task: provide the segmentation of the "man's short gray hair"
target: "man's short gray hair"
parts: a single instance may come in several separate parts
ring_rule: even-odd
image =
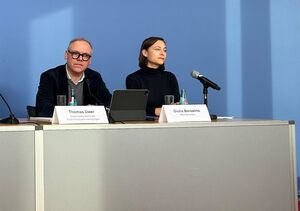
[[[93,48],[93,47],[91,43],[91,42],[86,39],[81,37],[82,38],[76,38],[72,39],[69,43],[68,48],[69,50],[70,45],[75,42],[78,41],[83,41],[89,44],[92,50]]]

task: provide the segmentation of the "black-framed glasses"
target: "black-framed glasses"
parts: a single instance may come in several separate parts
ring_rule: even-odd
[[[82,54],[76,51],[72,51],[68,50],[68,53],[70,53],[73,59],[79,59],[81,55],[82,60],[84,61],[88,61],[92,56],[90,54],[84,53]]]

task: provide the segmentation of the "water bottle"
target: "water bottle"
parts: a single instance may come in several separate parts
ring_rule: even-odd
[[[187,105],[188,103],[185,89],[181,89],[180,100],[180,105]]]
[[[76,98],[75,95],[75,90],[73,89],[71,89],[71,94],[69,98],[68,105],[71,106],[76,106],[77,104]]]

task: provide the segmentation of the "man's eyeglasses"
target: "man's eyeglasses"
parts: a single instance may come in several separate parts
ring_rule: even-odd
[[[70,53],[73,59],[79,59],[81,55],[82,60],[84,61],[88,61],[92,56],[86,53],[81,54],[81,53],[74,51],[72,51],[68,50],[68,53]]]

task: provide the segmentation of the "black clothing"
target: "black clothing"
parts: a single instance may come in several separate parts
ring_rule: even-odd
[[[155,116],[155,108],[161,107],[164,103],[164,95],[174,95],[175,102],[178,102],[180,98],[178,83],[176,78],[174,74],[170,72],[166,71],[162,69],[155,69],[147,67],[148,68],[143,68],[127,76],[126,81],[126,89],[148,89],[149,93],[147,107],[147,116]]]
[[[67,99],[69,94],[68,89],[68,81],[65,64],[60,66],[53,68],[42,73],[40,78],[40,82],[36,98],[36,107],[38,116],[47,117],[51,117],[53,113],[56,102],[56,95],[66,95]],[[83,105],[100,105],[109,106],[111,98],[111,95],[100,75],[101,74],[91,69],[87,68],[84,73],[85,73],[83,88]]]

